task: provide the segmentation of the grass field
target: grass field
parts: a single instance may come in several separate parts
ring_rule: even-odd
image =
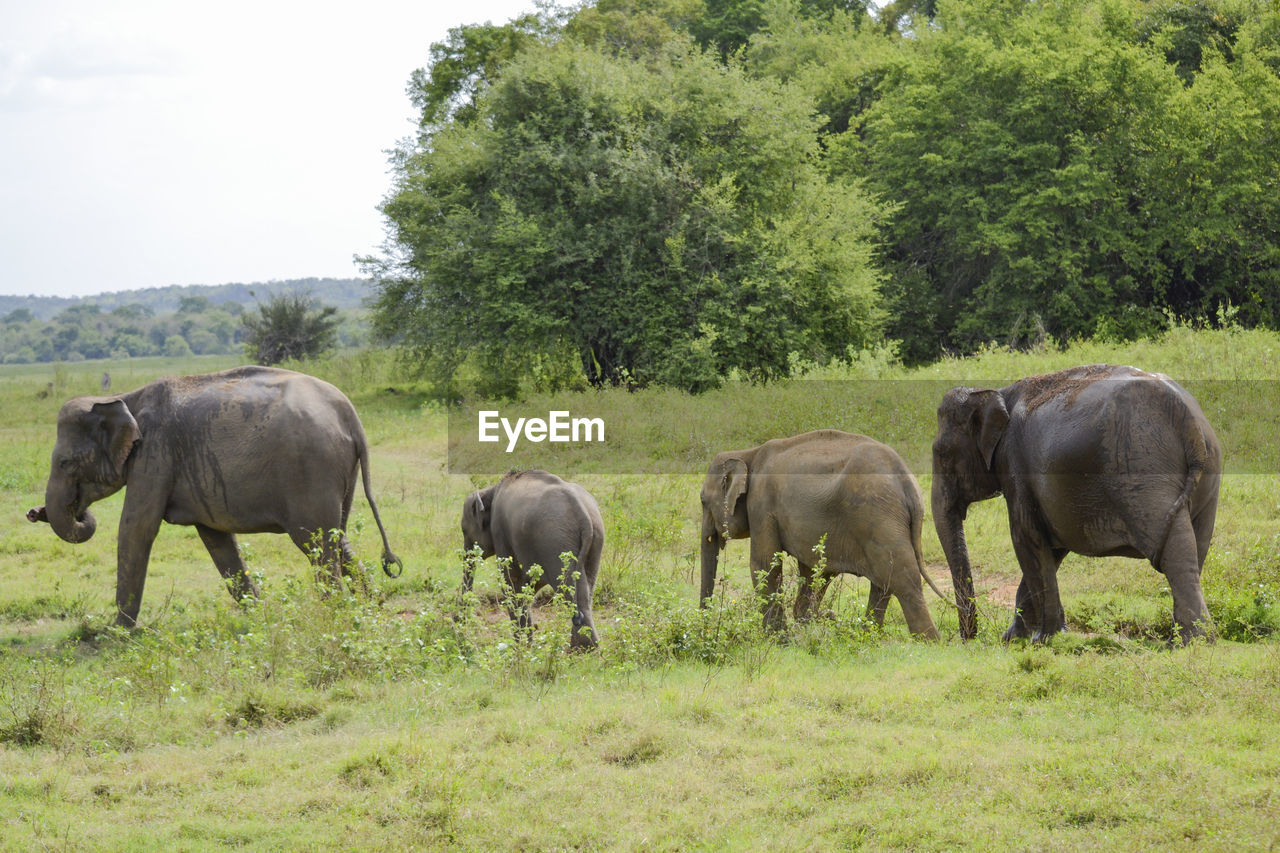
[[[697,398],[660,390],[534,396],[510,411],[568,410],[603,417],[610,429],[603,446],[539,447],[511,462],[548,467],[588,486],[602,505],[608,540],[596,595],[600,650],[569,655],[564,610],[545,602],[531,645],[512,641],[492,564],[479,570],[476,596],[458,601],[461,499],[509,460],[470,454],[463,440],[478,400],[450,415],[380,354],[347,355],[300,367],[344,389],[360,411],[372,444],[373,485],[394,547],[407,567],[398,581],[370,573],[366,590],[322,596],[304,559],[283,536],[241,538],[265,594],[244,606],[231,601],[193,530],[165,525],[154,547],[139,631],[113,629],[115,538],[123,492],[96,505],[98,536],[74,547],[23,516],[42,501],[57,410],[68,396],[96,392],[104,368],[119,392],[166,373],[202,372],[230,365],[216,360],[0,368],[0,850],[413,849],[1272,850],[1280,841],[1280,482],[1273,377],[1280,337],[1272,333],[1177,329],[1158,342],[1015,354],[999,350],[909,373],[879,356],[783,385],[728,387]],[[1046,647],[1000,644],[1018,577],[1001,500],[973,506],[967,526],[980,602],[979,640],[960,644],[953,610],[927,592],[943,643],[909,641],[895,602],[883,632],[862,623],[867,583],[843,578],[828,595],[831,616],[766,637],[749,594],[746,542],[730,543],[722,563],[723,593],[708,611],[696,608],[698,487],[711,453],[823,425],[867,433],[898,447],[929,490],[927,454],[939,388],[1099,361],[1132,363],[1188,381],[1221,434],[1227,458],[1218,523],[1203,582],[1219,641],[1170,651],[1171,600],[1162,578],[1143,562],[1068,557],[1059,576],[1071,631]],[[366,502],[357,496],[350,533],[357,554],[373,563],[381,548]],[[946,563],[927,519],[924,556],[935,581],[949,591]]]

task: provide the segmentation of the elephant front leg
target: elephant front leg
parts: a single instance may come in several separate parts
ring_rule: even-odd
[[[797,594],[793,610],[793,616],[798,621],[805,621],[819,615],[819,608],[830,579],[826,574],[819,574],[815,579],[813,566],[798,562],[798,579]]]
[[[756,594],[761,602],[764,626],[767,630],[782,631],[787,626],[780,593],[783,567],[783,555],[779,549],[778,537],[769,535],[757,536],[753,534],[750,559],[752,579]]]
[[[125,627],[134,627],[137,623],[153,541],[158,532],[161,518],[159,513],[149,513],[127,500],[122,513],[118,537],[117,557],[116,624]]]
[[[247,596],[258,598],[260,591],[249,575],[247,568],[239,551],[234,534],[218,531],[201,524],[195,524],[196,528],[217,569],[226,582],[229,592],[237,602]]]

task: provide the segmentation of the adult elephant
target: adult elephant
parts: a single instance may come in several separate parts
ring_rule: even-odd
[[[604,525],[596,499],[584,488],[543,470],[536,469],[508,473],[497,484],[470,494],[464,502],[461,525],[465,552],[479,545],[482,559],[495,555],[504,562],[504,573],[513,593],[519,594],[532,584],[562,589],[575,608],[572,618],[571,648],[592,648],[598,644],[592,613],[592,593],[599,573],[604,541]],[[525,637],[533,624],[528,602],[516,599],[508,603],[508,613]],[[463,587],[468,592],[472,588],[474,564],[469,556],[464,564]],[[535,581],[531,571],[536,564],[542,572]],[[572,563],[566,566],[561,558],[572,553]]]
[[[714,591],[719,553],[730,539],[750,538],[750,563],[753,585],[765,595],[764,624],[779,629],[786,623],[777,596],[781,582],[781,565],[774,556],[783,551],[798,560],[799,586],[793,616],[802,620],[817,609],[830,577],[844,572],[869,578],[871,584],[867,614],[881,625],[890,596],[897,597],[911,633],[932,639],[939,636],[922,594],[921,577],[942,596],[922,567],[921,536],[924,512],[919,486],[899,455],[886,445],[865,436],[827,429],[771,440],[750,449],[719,453],[711,462],[702,489],[701,602],[704,607]],[[818,559],[815,548],[825,535],[823,581],[815,586],[813,575]]]
[[[318,379],[292,371],[252,366],[205,375],[163,378],[117,397],[74,397],[60,410],[45,504],[28,512],[30,522],[47,521],[62,540],[80,544],[93,536],[97,523],[87,507],[127,486],[118,533],[116,623],[130,627],[137,622],[152,544],[162,522],[194,526],[234,597],[258,594],[237,548],[235,533],[285,532],[302,551],[328,566],[337,579],[354,559],[344,533],[360,469],[364,490],[382,538],[384,572],[401,563],[391,551],[370,487],[368,443],[354,406],[337,388]]]
[[[937,411],[938,429],[933,446],[932,509],[936,528],[952,573],[963,638],[972,638],[976,631],[976,609],[963,524],[969,504],[1003,494],[1007,504],[1012,543],[1022,572],[1013,620],[1004,638],[1027,637],[1042,641],[1065,626],[1056,573],[1065,553],[1145,558],[1167,577],[1172,593],[1177,634],[1182,641],[1205,633],[1207,615],[1199,579],[1214,527],[1221,470],[1221,452],[1216,435],[1192,395],[1167,377],[1125,366],[1089,365],[1024,379],[994,391],[960,387],[946,392]]]

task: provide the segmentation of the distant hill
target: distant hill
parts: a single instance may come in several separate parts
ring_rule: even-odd
[[[48,321],[69,307],[84,305],[98,305],[104,313],[126,305],[140,305],[157,315],[172,313],[178,309],[181,298],[204,297],[214,304],[237,303],[249,309],[271,295],[284,292],[310,292],[321,304],[343,309],[359,309],[372,293],[367,279],[304,278],[300,279],[264,282],[211,285],[174,285],[108,293],[82,297],[14,296],[0,295],[0,318],[25,307],[38,319]]]

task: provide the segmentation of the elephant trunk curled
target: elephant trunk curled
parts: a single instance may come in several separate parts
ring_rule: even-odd
[[[89,540],[96,532],[96,521],[92,513],[85,509],[80,509],[78,491],[74,485],[68,485],[59,480],[51,480],[46,489],[46,502],[42,520],[47,520],[58,536],[69,543],[78,544]]]
[[[971,570],[964,529],[964,521],[967,507],[949,495],[940,478],[935,476],[931,496],[931,506],[937,532],[951,572],[956,602],[959,613],[959,628],[962,639],[972,639],[976,634],[976,607]]]

